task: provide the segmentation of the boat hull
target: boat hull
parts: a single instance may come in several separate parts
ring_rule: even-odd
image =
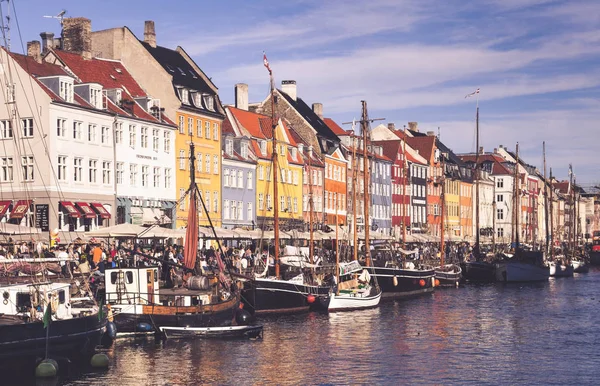
[[[160,327],[160,331],[165,334],[166,339],[187,338],[200,338],[207,339],[216,338],[220,339],[253,338],[262,337],[263,327],[262,325],[253,325],[251,326],[236,326],[214,327],[196,328],[198,327]]]
[[[432,292],[434,289],[434,282],[435,274],[433,269],[427,269],[423,270],[417,269],[404,269],[392,267],[368,267],[370,275],[376,277],[379,285],[382,291],[382,298],[387,299],[411,297]]]
[[[463,279],[468,282],[491,283],[496,281],[496,276],[495,272],[496,268],[494,264],[486,262],[480,261],[475,261],[471,262],[465,262],[461,264],[462,274]]]
[[[600,265],[600,251],[594,251],[590,252],[590,264],[593,265]]]
[[[571,263],[573,264],[574,272],[577,273],[588,273],[589,271],[589,266],[586,262],[578,260],[575,260]]]
[[[242,299],[246,310],[257,315],[307,312],[311,309],[318,310],[327,310],[329,299],[330,286],[320,286],[304,285],[284,280],[268,279],[253,279],[245,282],[242,292]],[[313,295],[314,298],[312,303],[309,302],[309,295]]]
[[[556,263],[550,263],[549,266],[549,273],[551,277],[572,277],[574,273],[574,269],[573,265],[567,265]]]
[[[382,294],[381,290],[378,291],[373,288],[372,295],[364,296],[365,297],[357,296],[352,296],[356,294],[345,293],[341,293],[338,295],[334,293],[330,294],[330,299],[328,311],[330,312],[347,311],[372,308],[378,306],[381,299]]]
[[[460,266],[453,264],[449,264],[442,267],[435,267],[434,270],[435,272],[436,286],[445,287],[456,287],[459,285],[462,275],[462,270]]]
[[[523,282],[546,281],[550,278],[550,268],[547,266],[541,266],[520,262],[505,262],[503,263],[498,263],[496,269],[496,275],[497,281],[504,282]]]

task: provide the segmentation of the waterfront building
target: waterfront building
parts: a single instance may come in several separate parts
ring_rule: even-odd
[[[252,229],[256,226],[256,167],[257,163],[250,137],[236,134],[230,121],[226,119],[223,123],[222,130],[223,139],[222,181],[223,208],[222,215],[223,220],[222,224],[225,229],[241,228]]]
[[[173,215],[177,202],[175,192],[175,179],[174,136],[177,126],[158,109],[154,108],[154,100],[148,96],[120,61],[93,58],[85,59],[86,51],[91,48],[72,46],[67,46],[72,52],[59,49],[49,49],[43,60],[63,67],[76,76],[78,82],[74,91],[84,97],[91,92],[96,93],[97,103],[112,114],[114,118],[110,126],[88,127],[87,135],[89,140],[114,148],[114,163],[107,164],[107,161],[98,161],[98,180],[102,179],[111,183],[111,175],[115,177],[116,199],[116,223],[130,223],[140,225],[159,225],[170,228],[174,226]],[[92,168],[96,160],[89,160],[89,167]],[[70,29],[66,26],[63,33],[69,35]]]
[[[218,95],[218,89],[212,81],[189,56],[182,47],[171,49],[157,45],[154,21],[145,21],[144,40],[140,40],[126,27],[91,32],[92,51],[102,58],[120,60],[138,82],[154,100],[155,105],[175,121],[178,127],[174,140],[175,148],[173,156],[176,160],[175,183],[176,193],[179,203],[176,213],[176,227],[186,226],[187,218],[187,200],[182,200],[189,186],[189,142],[193,141],[196,146],[196,154],[198,165],[196,169],[196,181],[201,191],[214,226],[221,226],[221,185],[221,126],[225,116]],[[199,220],[200,225],[208,225],[207,214],[203,213]]]
[[[0,98],[0,102],[6,106],[0,113],[0,142],[2,149],[0,159],[0,188],[2,193],[0,221],[40,228],[44,231],[57,228],[66,232],[80,232],[92,230],[100,226],[107,226],[114,217],[115,194],[112,169],[114,158],[111,133],[106,134],[112,126],[113,114],[102,106],[102,85],[83,85],[77,78],[60,66],[43,61],[40,42],[29,42],[28,47],[28,56],[7,52],[3,47],[0,52],[3,72],[6,78]],[[71,241],[76,235],[64,235],[65,241]]]
[[[325,207],[325,220],[327,224],[336,224],[336,215],[338,220],[337,225],[344,226],[348,224],[347,217],[347,205],[348,201],[347,192],[347,172],[349,164],[340,146],[332,146],[323,154],[325,163],[325,184],[324,189],[325,201],[327,201],[327,197],[334,199],[337,204],[329,207]],[[338,136],[347,134],[332,118],[324,118],[323,120],[333,133]],[[347,231],[348,227],[342,228]]]

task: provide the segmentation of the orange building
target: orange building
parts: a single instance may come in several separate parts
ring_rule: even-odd
[[[475,241],[473,233],[473,221],[474,217],[473,208],[473,185],[470,181],[462,180],[460,182],[460,201],[459,199],[460,207],[460,225],[461,229],[460,234],[462,238],[468,241]]]

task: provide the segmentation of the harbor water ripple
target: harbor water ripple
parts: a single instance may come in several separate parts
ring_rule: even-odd
[[[551,278],[549,282],[533,284],[468,285],[454,289],[439,289],[429,295],[402,301],[384,302],[376,309],[327,315],[315,313],[264,318],[264,339],[253,341],[172,341],[156,344],[153,339],[120,339],[109,352],[111,366],[108,371],[83,373],[68,379],[59,379],[59,385],[185,385],[216,384],[224,385],[286,384],[471,384],[475,385],[514,384],[541,385],[598,384],[600,377],[599,323],[600,319],[600,271],[593,271],[588,274],[567,278]]]

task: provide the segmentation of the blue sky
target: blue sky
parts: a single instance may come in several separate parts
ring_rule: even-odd
[[[298,95],[308,103],[322,102],[324,113],[341,123],[360,116],[360,100],[368,100],[370,117],[383,117],[401,127],[409,121],[417,121],[422,131],[441,129],[442,140],[456,152],[474,151],[475,99],[464,99],[465,95],[480,87],[480,128],[482,144],[487,152],[500,144],[514,149],[517,140],[527,163],[542,166],[542,141],[546,141],[548,163],[559,178],[566,178],[568,164],[572,163],[579,182],[600,182],[598,152],[600,137],[600,8],[597,0],[481,0],[468,2],[455,0],[284,1],[180,1],[168,3],[150,0],[49,2],[38,0],[12,0],[15,4],[23,42],[38,39],[41,30],[59,33],[59,22],[41,16],[56,14],[62,9],[67,9],[67,16],[84,16],[92,19],[93,31],[125,25],[142,39],[144,20],[155,20],[158,44],[173,48],[180,44],[216,83],[224,103],[233,103],[233,84],[240,82],[249,84],[250,102],[263,100],[268,91],[268,74],[262,66],[262,50],[266,51],[277,82],[291,78],[298,82]],[[12,37],[14,51],[22,51],[17,28],[13,22]]]

